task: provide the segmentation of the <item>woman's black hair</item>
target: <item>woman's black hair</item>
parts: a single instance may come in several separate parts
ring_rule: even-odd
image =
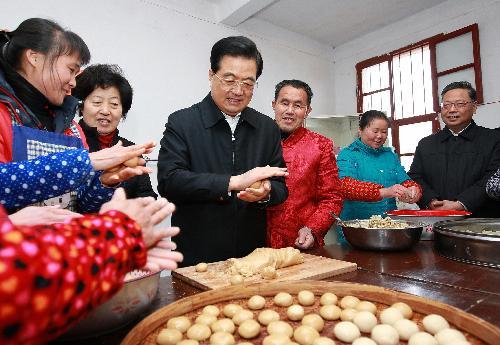
[[[87,67],[76,79],[76,86],[72,91],[72,95],[83,101],[97,88],[106,89],[110,87],[115,87],[118,89],[122,106],[122,117],[125,118],[127,113],[131,108],[133,95],[133,89],[127,80],[123,75],[121,68],[117,65],[105,64],[95,64]]]
[[[31,18],[24,21],[13,31],[9,32],[3,31],[0,37],[1,52],[4,60],[17,70],[21,69],[22,55],[25,50],[29,49],[46,55],[51,65],[62,55],[71,55],[75,53],[79,55],[81,65],[85,65],[89,63],[91,55],[87,46],[81,37],[71,31],[63,29],[60,25],[48,19],[36,18]]]
[[[257,68],[256,79],[258,79],[262,72],[263,68],[263,61],[261,55],[254,42],[248,38],[243,36],[231,36],[222,39],[215,43],[211,51],[210,61],[211,65],[211,69],[215,74],[220,68],[220,62],[225,55],[237,57],[241,56],[247,58],[252,59],[256,62]]]
[[[359,129],[364,130],[373,120],[377,119],[381,119],[385,120],[390,126],[390,121],[388,117],[383,112],[376,110],[370,110],[365,112],[360,116],[359,121]]]

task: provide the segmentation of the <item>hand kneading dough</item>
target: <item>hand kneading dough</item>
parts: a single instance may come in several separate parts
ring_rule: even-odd
[[[313,292],[307,290],[303,290],[298,292],[298,300],[300,304],[304,306],[308,306],[313,305],[315,300],[315,296]]]
[[[339,305],[340,303],[341,308],[345,309],[350,308],[355,308],[356,306],[360,301],[358,297],[347,295],[349,296],[346,296],[341,299]]]
[[[272,334],[265,337],[262,344],[265,345],[285,345],[289,343],[290,342],[290,338],[284,334],[277,333],[279,334]]]
[[[380,314],[380,320],[382,324],[386,324],[393,325],[395,322],[404,318],[403,315],[400,310],[392,307],[391,307],[384,309]]]
[[[399,344],[399,334],[393,326],[386,324],[380,324],[382,325],[377,325],[373,328],[371,333],[371,337],[377,344],[382,345],[395,345]]]
[[[331,339],[327,337],[320,337],[315,339],[312,345],[335,345],[335,342]]]
[[[165,329],[165,328],[161,330],[156,339],[156,343],[159,345],[174,345],[178,343],[183,337],[182,333],[179,330],[175,329]]]
[[[320,304],[323,305],[329,305],[333,304],[334,305],[337,303],[338,299],[336,295],[332,293],[328,292],[322,295],[320,299]]]
[[[294,332],[293,337],[299,344],[304,345],[312,345],[315,340],[320,337],[319,333],[315,329],[310,326],[304,325],[300,325]]]
[[[397,331],[399,335],[400,339],[407,341],[408,341],[411,336],[419,331],[418,325],[414,322],[410,320],[406,319],[402,319],[397,321],[393,324],[393,326]]]
[[[293,304],[293,298],[289,293],[283,292],[279,292],[279,293],[275,295],[273,300],[275,305],[283,307],[287,307]]]
[[[251,311],[244,309],[243,309],[239,311],[233,316],[232,321],[237,325],[241,325],[244,321],[253,319],[254,317],[253,313]]]
[[[370,333],[374,326],[378,323],[377,319],[375,315],[368,311],[359,311],[354,317],[352,321],[359,328],[361,332],[368,333]]]
[[[239,335],[246,339],[254,338],[255,337],[260,334],[260,324],[256,321],[252,319],[244,321],[238,328],[238,331]]]
[[[411,319],[412,315],[413,317],[413,312],[410,306],[405,303],[401,302],[396,302],[398,303],[395,303],[390,307],[398,309],[406,319]]]
[[[220,312],[219,308],[213,305],[208,305],[203,308],[202,313],[205,314],[212,315],[216,317],[220,314]]]
[[[319,332],[323,331],[324,325],[324,320],[317,314],[312,313],[314,314],[309,314],[304,316],[302,319],[301,324],[310,326],[317,330]]]
[[[360,337],[353,341],[352,345],[377,345],[377,343],[373,340],[371,338],[365,337]]]
[[[371,302],[367,301],[362,301],[356,305],[355,309],[359,311],[367,311],[373,313],[371,314],[376,314],[377,310],[377,308],[375,304]]]
[[[270,334],[284,334],[290,338],[293,334],[293,330],[292,326],[288,323],[283,321],[273,321],[268,324],[267,328],[267,332]]]
[[[288,247],[286,248],[277,249],[269,248],[258,248],[248,255],[242,258],[231,258],[226,260],[227,270],[231,275],[238,274],[248,277],[262,272],[265,267],[272,267],[275,269],[286,267],[302,263],[304,260],[303,256],[298,249]]]
[[[225,305],[223,309],[223,313],[226,317],[231,318],[239,311],[243,309],[240,305],[230,303],[230,304]]]
[[[210,338],[210,344],[213,345],[234,345],[235,341],[233,335],[229,333],[223,332],[217,332],[213,334],[212,334]]]
[[[438,345],[438,343],[436,339],[430,334],[426,332],[420,332],[413,334],[410,338],[407,345]]]
[[[455,329],[447,328],[438,332],[435,336],[436,339],[440,345],[444,345],[449,343],[453,343],[456,340],[466,340],[466,339],[462,332],[459,331]]]
[[[265,310],[259,313],[258,318],[258,320],[261,324],[266,326],[273,321],[275,321],[280,320],[280,316],[276,311],[268,309]]]
[[[211,334],[211,330],[210,329],[207,325],[201,324],[193,324],[187,331],[187,337],[194,340],[201,341],[205,340],[209,338]]]
[[[166,326],[170,329],[176,329],[180,331],[182,333],[186,332],[187,330],[191,325],[191,321],[188,317],[184,316],[178,316],[180,317],[176,317],[169,319]]]
[[[295,304],[296,305],[291,305],[291,306],[287,308],[287,312],[286,312],[288,319],[292,320],[293,321],[298,321],[302,319],[304,315],[304,309],[302,306]]]
[[[426,331],[432,334],[435,334],[444,329],[449,328],[449,325],[447,321],[442,316],[435,314],[429,314],[423,318],[422,323]]]
[[[350,343],[354,341],[356,339],[360,337],[360,332],[357,326],[353,323],[349,321],[342,321],[338,323],[337,323],[334,328],[335,337],[344,342]]]
[[[262,309],[265,305],[266,301],[265,298],[259,295],[254,295],[249,299],[247,304],[250,310],[257,310]]]
[[[225,318],[218,320],[212,324],[210,325],[212,332],[221,332],[234,333],[235,329],[236,328],[234,323],[231,319]]]
[[[335,320],[339,319],[341,313],[341,309],[337,306],[332,304],[328,305],[325,305],[321,307],[319,312],[322,318],[326,320]]]

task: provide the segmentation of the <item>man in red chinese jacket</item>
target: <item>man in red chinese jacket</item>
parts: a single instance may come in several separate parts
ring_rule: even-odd
[[[342,207],[342,201],[339,189],[340,184],[335,156],[333,150],[333,141],[317,133],[311,131],[303,127],[304,121],[312,109],[310,105],[313,93],[308,84],[299,80],[284,80],[277,85],[275,91],[275,98],[272,104],[275,114],[275,120],[281,130],[282,138],[283,155],[290,175],[286,179],[286,183],[289,193],[288,199],[282,204],[268,208],[267,219],[267,241],[269,246],[276,248],[292,246],[301,249],[305,249],[324,245],[324,237],[334,221],[330,213],[340,214]]]

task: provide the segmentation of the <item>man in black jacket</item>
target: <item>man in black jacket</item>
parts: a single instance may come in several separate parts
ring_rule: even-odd
[[[498,217],[500,213],[500,203],[487,197],[485,187],[488,179],[500,165],[500,133],[495,130],[486,128],[476,125],[472,118],[476,111],[476,92],[469,82],[455,82],[446,86],[442,92],[441,116],[446,127],[439,132],[422,139],[418,144],[413,162],[408,175],[423,187],[423,195],[419,203],[420,207],[439,210],[467,210],[472,212],[474,217]]]
[[[181,233],[175,238],[179,249],[184,255],[184,267],[203,261],[210,262],[244,256],[256,248],[265,246],[266,224],[266,207],[281,203],[288,197],[284,178],[286,171],[280,141],[280,131],[272,119],[248,107],[263,66],[262,58],[254,43],[248,38],[239,36],[220,39],[211,50],[209,77],[211,91],[201,102],[170,115],[161,144],[158,166],[158,192],[176,204],[177,209],[172,218],[172,224],[181,228]]]

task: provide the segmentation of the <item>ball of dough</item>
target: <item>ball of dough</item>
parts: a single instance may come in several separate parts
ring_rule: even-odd
[[[284,334],[288,337],[291,337],[293,334],[293,329],[291,325],[286,322],[282,321],[273,321],[268,324],[267,328],[267,332],[270,334]]]
[[[345,309],[348,308],[355,308],[356,306],[360,301],[358,297],[347,295],[349,296],[346,296],[341,299],[339,305],[340,303],[341,308]]]
[[[352,345],[377,345],[377,343],[373,340],[371,338],[365,337],[360,337],[353,341]]]
[[[459,330],[449,328],[445,328],[438,332],[435,336],[436,339],[440,345],[444,345],[448,343],[452,343],[456,340],[466,340],[466,339],[462,332],[458,331]]]
[[[322,318],[317,314],[308,314],[303,317],[301,321],[302,325],[308,325],[320,332],[323,330],[324,326],[324,322]]]
[[[243,309],[239,311],[233,316],[232,321],[237,325],[241,325],[244,321],[253,319],[254,317],[253,312],[250,312],[252,311],[245,309]]]
[[[411,307],[407,304],[402,302],[399,302],[395,303],[390,307],[398,309],[402,314],[404,318],[409,319],[413,316],[413,311]]]
[[[243,309],[240,305],[230,303],[230,304],[225,305],[223,309],[223,313],[226,317],[231,318],[239,311]]]
[[[195,271],[198,272],[206,272],[208,268],[208,267],[207,263],[201,262],[203,263],[198,263],[195,267]]]
[[[265,298],[259,295],[253,295],[248,301],[248,305],[249,309],[253,310],[257,310],[262,309],[265,305],[266,301]]]
[[[340,340],[344,342],[350,343],[354,341],[356,339],[360,337],[360,331],[357,326],[353,323],[349,321],[342,321],[338,323],[337,323],[334,328],[334,335]]]
[[[211,335],[210,340],[210,344],[213,345],[233,345],[235,344],[235,340],[232,334],[225,332],[216,332]]]
[[[304,315],[304,308],[300,305],[294,304],[287,308],[287,318],[293,321],[298,321],[302,319]]]
[[[419,331],[418,325],[414,322],[410,320],[406,319],[400,319],[393,324],[393,326],[399,334],[399,338],[403,340],[408,341],[411,336]]]
[[[275,279],[278,275],[277,271],[276,270],[273,266],[265,266],[261,271],[261,276],[263,279],[270,280]]]
[[[347,308],[347,309],[342,310],[340,314],[340,319],[343,321],[351,321],[355,318],[353,317],[359,312],[355,309],[351,308]]]
[[[442,316],[435,314],[432,314],[425,316],[422,321],[423,326],[426,331],[432,334],[435,334],[444,329],[449,328],[449,323]]]
[[[265,345],[285,345],[289,343],[290,342],[290,338],[284,334],[276,333],[278,334],[272,334],[265,337],[262,344]]]
[[[276,311],[268,309],[265,310],[259,313],[258,318],[257,318],[260,323],[265,326],[269,325],[272,321],[275,321],[280,320],[280,316]]]
[[[178,343],[183,337],[182,333],[179,330],[175,329],[165,328],[160,331],[161,332],[157,335],[156,342],[159,345],[174,345]]]
[[[253,343],[249,342],[240,342],[236,345],[255,345]]]
[[[360,330],[362,332],[366,333],[370,333],[374,326],[378,323],[377,319],[375,315],[368,311],[359,311],[354,317],[352,321]]]
[[[325,305],[321,307],[319,312],[321,317],[326,320],[335,320],[339,319],[341,313],[341,309],[338,306],[331,304],[327,305]]]
[[[208,305],[204,307],[202,311],[203,314],[214,315],[212,316],[218,317],[220,313],[220,312],[219,308],[213,305]]]
[[[293,304],[293,297],[288,293],[284,292],[280,292],[274,296],[274,302],[277,306],[286,307],[287,307]]]
[[[320,336],[317,330],[316,330],[310,326],[304,325],[300,325],[294,332],[293,337],[299,344],[304,345],[312,345],[315,340],[320,337]]]
[[[359,311],[367,311],[373,313],[371,314],[376,314],[377,310],[377,308],[375,304],[369,301],[362,301],[356,305],[355,309]]]
[[[471,343],[466,340],[458,340],[457,339],[453,340],[450,344],[450,342],[443,344],[446,345],[471,345]],[[288,343],[287,345],[289,345]]]
[[[207,325],[203,324],[193,324],[187,331],[187,337],[194,340],[201,341],[205,340],[209,338],[211,334],[211,330],[210,329]]]
[[[199,345],[199,342],[195,340],[191,339],[184,339],[177,343],[177,345]]]
[[[243,284],[244,280],[243,276],[238,274],[237,274],[230,276],[230,284],[233,285],[238,285]]]
[[[382,345],[395,345],[399,344],[399,334],[393,326],[386,324],[379,324],[374,327],[371,332],[371,337],[377,344]]]
[[[335,345],[335,342],[331,339],[327,337],[323,337],[319,336],[321,337],[315,339],[312,345]]]
[[[260,332],[260,324],[256,321],[252,319],[251,319],[244,321],[238,328],[238,332],[240,336],[246,339],[248,339],[256,337]]]
[[[208,326],[209,326],[214,323],[217,319],[217,317],[213,315],[205,314],[201,314],[195,319],[195,323],[198,324],[204,324]]]
[[[395,322],[404,318],[402,313],[399,311],[401,310],[391,307],[385,309],[380,313],[379,317],[382,324],[384,324],[393,325]]]
[[[223,318],[218,320],[211,324],[211,328],[212,332],[221,332],[234,333],[235,329],[235,325],[233,321],[232,320],[227,318]]]
[[[327,305],[336,304],[338,300],[338,298],[335,294],[330,292],[325,292],[320,298],[320,304],[323,305]]]
[[[191,321],[188,317],[184,316],[178,316],[180,317],[176,317],[169,319],[166,326],[170,329],[176,329],[180,331],[182,333],[186,332],[187,330],[191,325]]]
[[[411,336],[408,342],[408,345],[438,345],[438,343],[436,339],[430,334],[426,332],[417,332]]]
[[[303,290],[299,292],[297,297],[300,304],[304,306],[309,306],[313,305],[315,300],[315,296],[314,293],[308,290]]]

